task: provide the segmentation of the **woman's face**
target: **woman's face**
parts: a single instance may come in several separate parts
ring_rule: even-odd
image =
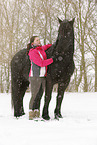
[[[39,37],[35,37],[33,44],[36,46],[40,46],[41,44]]]

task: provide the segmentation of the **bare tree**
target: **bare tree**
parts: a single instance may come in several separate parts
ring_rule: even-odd
[[[56,40],[58,31],[59,24],[57,18],[58,17],[61,19],[69,19],[69,20],[75,17],[74,30],[75,28],[75,52],[74,56],[76,67],[74,74],[72,77],[71,82],[68,88],[68,91],[97,91],[97,38],[96,36],[97,32],[96,28],[97,14],[96,7],[97,5],[95,5],[96,1],[82,0],[77,0],[73,1],[69,0],[56,0],[56,2],[55,2],[51,0],[23,0],[23,2],[20,0],[13,0],[15,1],[9,0],[1,0],[0,3],[0,84],[1,92],[5,92],[3,91],[9,92],[10,90],[10,62],[14,54],[21,49],[26,46],[29,41],[30,37],[33,35],[38,35],[42,41],[42,44],[52,43]]]
[[[76,91],[80,91],[80,90],[85,92],[89,91],[93,91],[94,89],[94,74],[95,70],[94,68],[94,64],[93,51],[91,50],[95,49],[94,42],[95,44],[95,40],[93,38],[93,41],[90,41],[89,37],[93,37],[94,33],[93,35],[92,31],[95,27],[95,22],[92,20],[95,19],[95,3],[86,0],[86,1],[81,0],[73,2],[72,2],[69,0],[68,1],[72,6],[73,10],[75,11],[74,14],[76,14],[75,29],[75,60],[76,66],[74,78],[73,82],[74,82],[75,87]]]

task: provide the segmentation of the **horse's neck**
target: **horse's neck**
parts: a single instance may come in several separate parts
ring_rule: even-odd
[[[47,58],[51,58],[51,57],[53,53],[53,45],[48,49],[46,50]]]
[[[58,54],[63,54],[63,52],[65,53],[69,53],[67,52],[72,51],[70,52],[74,51],[74,39],[72,37],[68,40],[65,39],[67,38],[61,37],[61,39],[59,39],[56,47],[56,52],[58,52]]]
[[[53,57],[53,55],[56,50],[56,49],[58,42],[58,36],[56,40],[52,45],[46,52],[46,53],[49,59],[52,55]]]

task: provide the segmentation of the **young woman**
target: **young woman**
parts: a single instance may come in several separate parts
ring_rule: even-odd
[[[30,42],[27,46],[28,53],[31,63],[31,68],[29,76],[30,76],[31,90],[31,94],[32,94],[29,105],[29,120],[34,120],[32,119],[40,116],[40,109],[39,111],[40,105],[41,94],[43,94],[44,87],[45,83],[45,77],[47,73],[47,66],[51,64],[52,62],[53,64],[53,60],[52,58],[48,59],[47,58],[45,51],[46,50],[52,45],[50,44],[42,46],[41,45],[40,40],[38,36],[32,36],[30,40]]]

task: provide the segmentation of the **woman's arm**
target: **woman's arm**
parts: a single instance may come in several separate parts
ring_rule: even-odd
[[[53,64],[53,59],[52,58],[44,60],[41,59],[39,53],[35,50],[31,51],[29,51],[29,56],[30,60],[31,60],[37,65],[41,67],[44,67],[51,64],[52,62]]]
[[[42,46],[42,48],[44,51],[48,49],[48,48],[52,46],[52,44],[49,44]]]

